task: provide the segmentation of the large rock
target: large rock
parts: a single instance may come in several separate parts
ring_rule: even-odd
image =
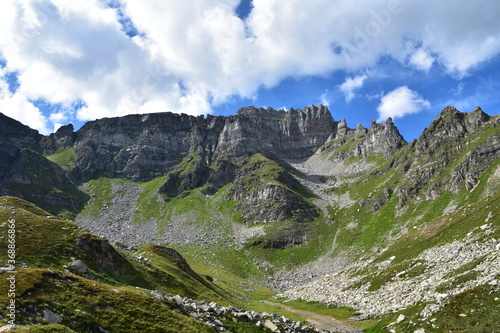
[[[76,274],[82,274],[86,273],[87,269],[87,265],[81,260],[73,260],[67,265],[67,269],[72,272]]]
[[[264,326],[270,330],[272,332],[280,332],[279,328],[270,320],[266,320],[264,324]]]
[[[91,260],[105,269],[116,274],[120,274],[128,262],[124,257],[113,248],[107,240],[95,236],[89,233],[84,233],[78,237],[76,241],[76,245],[86,251],[91,259]]]
[[[50,311],[45,311],[43,316],[46,321],[47,319],[48,324],[50,325],[59,324],[62,322],[63,318],[57,315]]]

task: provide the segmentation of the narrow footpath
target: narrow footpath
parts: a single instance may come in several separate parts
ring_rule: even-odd
[[[283,310],[294,313],[306,319],[309,323],[311,325],[320,329],[329,330],[342,333],[362,333],[362,330],[354,328],[347,326],[345,322],[342,322],[330,316],[323,315],[308,311],[295,309],[286,305],[282,303],[275,303],[268,301],[263,301],[264,303],[275,306],[279,307]]]

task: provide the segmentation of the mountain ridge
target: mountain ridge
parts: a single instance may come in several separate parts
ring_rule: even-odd
[[[249,107],[240,109],[236,115],[225,117],[196,117],[169,113],[125,116],[89,122],[76,132],[70,124],[47,137],[37,132],[0,115],[0,193],[26,198],[51,213],[70,217],[81,227],[125,248],[147,244],[168,246],[182,254],[193,268],[246,293],[257,285],[284,291],[283,297],[321,301],[337,306],[351,306],[361,311],[363,318],[374,320],[372,333],[388,325],[404,332],[412,332],[419,328],[438,332],[438,326],[459,329],[471,329],[447,304],[476,295],[483,303],[460,304],[463,312],[479,312],[486,318],[483,327],[495,327],[494,314],[481,308],[481,304],[495,304],[495,272],[487,263],[496,262],[500,256],[498,197],[500,189],[500,115],[490,116],[479,108],[467,114],[452,107],[445,108],[416,140],[406,142],[390,118],[384,123],[350,129],[345,119],[336,122],[326,106],[313,106],[289,111]],[[408,301],[393,288],[401,288],[426,295],[416,304]],[[439,288],[428,287],[426,278],[443,280]],[[339,277],[343,291],[333,289],[332,276]],[[454,251],[460,247],[477,247],[480,251]],[[412,318],[400,322],[393,313]],[[410,289],[413,282],[422,289]]]
[[[28,199],[43,206],[43,202],[62,211],[64,206],[69,206],[70,215],[78,212],[86,198],[76,184],[101,177],[120,178],[143,182],[167,175],[166,182],[160,191],[166,200],[196,188],[204,188],[203,192],[210,195],[236,180],[259,175],[245,165],[253,162],[247,157],[258,153],[279,164],[273,169],[280,169],[279,165],[286,165],[283,171],[269,177],[280,185],[268,193],[269,198],[287,196],[293,201],[293,191],[301,186],[291,176],[293,170],[286,161],[305,160],[317,153],[326,155],[337,164],[353,159],[365,159],[374,154],[383,154],[385,159],[404,149],[413,151],[417,159],[435,158],[434,150],[445,145],[452,144],[467,134],[478,130],[491,118],[478,107],[472,113],[463,113],[452,107],[445,107],[421,136],[410,143],[406,142],[390,118],[380,125],[374,121],[368,129],[358,125],[355,130],[349,128],[345,120],[335,121],[327,107],[320,105],[287,111],[250,107],[242,108],[233,116],[189,116],[170,112],[99,119],[87,123],[75,133],[72,125],[63,126],[50,136],[43,136],[23,125],[2,115],[1,128],[4,170],[11,170],[24,159],[18,156],[43,154],[57,163],[43,162],[43,169],[59,176],[52,179],[58,199],[32,197]],[[454,191],[458,191],[464,181],[471,190],[477,183],[477,178],[484,170],[476,157],[470,157],[454,170]],[[408,183],[395,189],[403,207],[407,196],[415,195],[427,182],[429,168],[422,171],[410,162],[405,162],[414,184]],[[27,187],[40,186],[40,181],[31,181],[29,175],[7,175],[5,171],[0,178],[0,193],[7,195],[18,195],[22,194],[8,189],[10,183],[22,183],[19,178],[26,178]],[[486,149],[469,152],[487,159],[486,165],[493,161],[497,153],[498,141],[493,141]],[[245,194],[233,191],[232,198],[242,200]],[[286,209],[299,205],[308,205],[300,197],[296,203]],[[449,150],[439,157],[452,160]],[[262,169],[265,164],[259,163],[251,168]],[[427,197],[437,196],[431,190]],[[13,169],[27,169],[19,166]],[[62,183],[69,184],[64,189]],[[54,180],[61,177],[63,181]]]

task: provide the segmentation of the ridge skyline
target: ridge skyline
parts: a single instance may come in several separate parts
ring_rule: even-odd
[[[364,119],[363,121],[353,122],[350,116],[336,118],[328,105],[318,104],[310,104],[300,108],[291,107],[287,109],[283,108],[275,108],[271,106],[255,106],[251,105],[238,108],[235,112],[228,114],[210,114],[192,115],[184,113],[180,113],[173,111],[165,111],[142,113],[132,113],[124,115],[97,118],[97,119],[74,123],[70,122],[61,125],[53,132],[45,134],[37,130],[42,136],[49,136],[54,134],[62,127],[73,126],[73,130],[76,134],[86,124],[105,119],[117,119],[132,116],[142,116],[158,114],[167,114],[197,118],[207,119],[213,117],[220,117],[224,118],[237,116],[241,110],[252,108],[259,110],[265,110],[289,112],[291,110],[301,111],[311,107],[326,107],[330,114],[333,121],[337,123],[345,121],[349,129],[355,129],[361,125],[363,129],[369,129],[372,124],[384,124],[390,118],[406,142],[409,143],[419,138],[428,125],[440,115],[442,111],[450,107],[455,109],[460,112],[465,113],[469,113],[474,111],[479,108],[491,116],[498,115],[499,113],[484,111],[481,106],[477,106],[473,109],[469,111],[464,111],[459,109],[452,105],[445,106],[427,124],[414,128],[409,131],[405,126],[401,126],[400,119],[395,120],[389,116],[383,121],[376,119]],[[31,129],[36,129],[21,121],[9,116],[0,109],[0,113],[17,121]],[[349,127],[349,124],[354,124],[357,124],[353,127]],[[353,119],[360,118],[352,116]]]

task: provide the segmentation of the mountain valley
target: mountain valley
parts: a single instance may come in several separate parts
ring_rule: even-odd
[[[386,122],[349,128],[345,119],[335,121],[326,105],[313,106],[288,111],[250,107],[240,109],[235,116],[191,116],[168,113],[134,115],[90,121],[77,131],[69,124],[47,137],[0,113],[0,234],[7,235],[7,220],[14,218],[17,224],[18,324],[42,332],[44,326],[55,332],[201,332],[210,331],[253,332],[311,332],[315,329],[299,322],[308,320],[285,308],[294,308],[335,317],[342,323],[332,323],[331,332],[500,332],[500,115],[489,115],[478,107],[468,113],[447,106],[415,141],[406,142],[390,117]],[[0,305],[6,309],[7,281],[0,282]],[[0,251],[0,265],[7,266],[7,251]],[[0,248],[7,249],[7,237],[0,238]]]

